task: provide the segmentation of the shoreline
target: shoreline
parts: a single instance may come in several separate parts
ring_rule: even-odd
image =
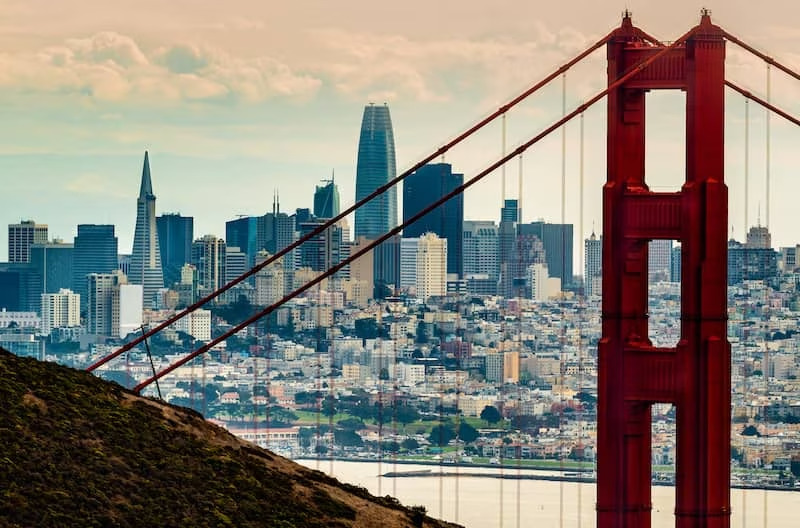
[[[331,456],[322,457],[306,456],[294,457],[293,460],[320,461],[337,461],[376,464],[394,464],[401,465],[434,466],[440,467],[440,471],[430,470],[391,471],[378,475],[387,478],[432,477],[468,477],[489,478],[511,480],[534,480],[579,483],[596,483],[596,477],[592,475],[581,476],[580,473],[594,474],[594,467],[580,468],[559,468],[536,466],[526,466],[473,463],[443,463],[439,461],[405,460],[397,460],[389,458],[377,459],[366,459],[353,457]],[[796,488],[784,486],[750,484],[739,482],[731,483],[731,489],[763,490],[771,491],[800,492],[800,488]],[[477,468],[502,469],[504,472],[492,473],[441,471],[446,468]],[[530,473],[522,474],[507,472],[507,470],[546,471],[556,473],[564,472],[578,474],[574,475],[557,474],[551,475],[543,475]],[[651,485],[656,486],[675,487],[674,481],[652,480]]]

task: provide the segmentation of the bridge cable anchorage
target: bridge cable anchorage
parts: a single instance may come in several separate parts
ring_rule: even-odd
[[[138,393],[145,387],[188,362],[194,357],[203,354],[232,335],[273,312],[287,302],[303,293],[332,274],[337,272],[391,237],[400,233],[402,229],[415,222],[456,195],[460,194],[496,170],[510,159],[518,156],[588,108],[640,72],[640,68],[632,68],[586,102],[517,147],[502,158],[489,165],[470,179],[427,206],[416,214],[369,243],[355,253],[283,297],[278,301],[267,307],[203,345],[198,349],[167,367],[154,376],[139,383],[133,390]],[[650,56],[642,60],[643,64],[649,65],[682,43],[695,32],[697,28],[692,28],[677,40]],[[162,323],[158,328],[163,329],[166,323]],[[104,361],[114,359],[109,355]],[[294,244],[286,247],[295,248]],[[122,353],[118,350],[115,354]]]
[[[143,336],[138,337],[112,353],[91,364],[86,370],[91,372],[127,351],[133,349],[145,339],[165,329],[180,319],[193,312],[271,264],[319,235],[327,229],[344,219],[357,209],[381,195],[436,158],[444,154],[535,93],[561,74],[562,70],[569,69],[607,43],[616,31],[616,28],[559,68],[468,129],[415,164],[410,168],[352,205],[306,234],[238,277],[225,284],[221,288],[202,298],[185,309],[152,328]]]

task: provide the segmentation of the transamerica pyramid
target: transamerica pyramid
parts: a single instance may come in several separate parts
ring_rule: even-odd
[[[164,285],[155,213],[155,206],[156,198],[153,192],[150,170],[148,152],[145,151],[140,191],[137,201],[137,214],[130,270],[128,279],[130,284],[141,284],[143,288],[143,306],[147,309],[153,307],[156,293],[165,286]]]

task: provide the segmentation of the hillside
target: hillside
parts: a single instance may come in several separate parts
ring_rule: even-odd
[[[421,510],[404,508],[392,498],[374,498],[362,488],[348,485],[243,442],[189,410],[138,397],[115,384],[106,382],[89,374],[54,364],[16,357],[0,349],[0,526],[75,527],[107,526],[210,527],[372,527],[453,526],[425,517]]]

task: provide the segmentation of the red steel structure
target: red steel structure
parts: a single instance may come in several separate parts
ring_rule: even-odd
[[[602,337],[599,346],[597,473],[597,524],[598,528],[649,527],[651,523],[651,404],[658,402],[674,403],[677,412],[676,523],[677,528],[730,526],[730,346],[727,340],[727,190],[724,180],[724,137],[725,35],[722,29],[712,24],[708,12],[703,12],[701,21],[684,43],[667,51],[645,69],[608,93],[607,180],[603,190],[603,264]],[[645,180],[645,94],[653,89],[680,89],[686,92],[686,180],[679,192],[651,192]],[[675,348],[656,348],[648,339],[648,241],[655,239],[673,239],[682,242],[682,276],[681,339]],[[609,85],[643,59],[664,50],[664,45],[652,43],[626,16],[607,44]]]
[[[304,243],[407,177],[413,171],[446,152],[511,109],[600,47],[607,45],[608,83],[606,88],[415,215],[327,271],[135,386],[135,393],[277,309],[410,224],[518,156],[603,98],[607,96],[607,181],[604,186],[602,338],[598,345],[597,528],[643,528],[651,525],[651,405],[660,401],[677,406],[676,523],[677,528],[730,527],[730,346],[727,340],[727,190],[724,180],[724,90],[725,86],[799,126],[799,119],[725,79],[725,44],[728,40],[799,81],[800,75],[711,23],[709,12],[703,11],[700,24],[670,44],[662,43],[633,25],[629,13],[625,13],[621,26],[390,182],[259,265],[88,367],[90,372],[116,358]],[[650,192],[645,180],[645,93],[655,89],[679,89],[686,92],[686,180],[679,192]],[[681,339],[675,348],[654,347],[648,338],[648,241],[655,239],[674,239],[682,242],[682,278]]]

